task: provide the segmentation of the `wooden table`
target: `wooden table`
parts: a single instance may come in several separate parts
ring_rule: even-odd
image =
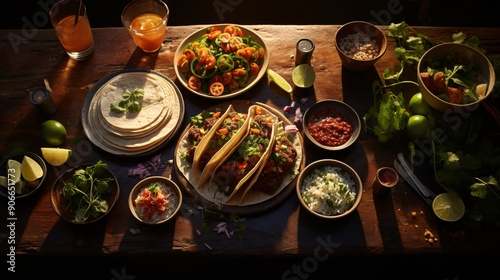
[[[42,190],[36,196],[16,201],[15,251],[17,273],[52,276],[67,273],[75,277],[86,275],[108,279],[122,275],[149,276],[153,265],[160,265],[159,269],[190,275],[215,275],[237,271],[246,275],[259,275],[262,270],[270,269],[267,275],[274,278],[297,279],[329,272],[355,276],[358,271],[338,272],[352,262],[363,264],[367,276],[384,268],[384,256],[401,265],[416,255],[415,273],[421,271],[417,264],[427,260],[440,261],[449,256],[461,255],[470,260],[486,254],[498,257],[500,250],[500,230],[487,228],[477,232],[469,230],[460,223],[449,224],[439,221],[419,196],[403,181],[387,197],[373,197],[371,185],[377,169],[383,166],[391,166],[396,154],[407,149],[408,140],[404,135],[387,144],[378,143],[374,136],[362,131],[358,141],[346,151],[326,153],[305,142],[307,163],[323,158],[335,158],[350,164],[359,174],[365,187],[362,201],[356,213],[342,220],[330,222],[316,219],[301,208],[294,192],[277,206],[263,213],[246,217],[246,236],[241,240],[211,231],[213,224],[208,224],[208,232],[201,229],[206,224],[194,202],[187,201],[176,220],[164,226],[148,227],[137,223],[128,210],[127,199],[131,188],[140,178],[127,175],[128,170],[151,157],[119,157],[101,151],[88,140],[82,128],[81,108],[87,93],[101,78],[124,69],[141,68],[154,70],[176,81],[173,59],[177,47],[186,36],[204,26],[170,26],[162,49],[158,53],[146,54],[137,49],[124,28],[93,29],[96,44],[94,56],[85,61],[77,62],[68,58],[52,30],[0,30],[0,140],[0,155],[25,150],[40,154],[39,148],[43,146],[39,129],[41,122],[49,118],[58,120],[66,126],[69,135],[63,146],[73,149],[73,157],[70,163],[58,168],[50,167]],[[373,103],[371,87],[373,81],[379,79],[384,68],[393,68],[398,62],[393,53],[395,46],[394,40],[390,38],[387,52],[374,68],[362,73],[356,73],[343,69],[334,47],[334,35],[339,26],[306,26],[256,25],[250,27],[262,36],[269,48],[270,67],[291,82],[296,42],[301,38],[310,38],[316,45],[312,62],[317,76],[313,91],[296,94],[296,100],[307,96],[308,102],[300,105],[303,111],[317,100],[330,99],[343,100],[354,108],[362,118]],[[59,218],[51,207],[50,190],[55,179],[71,166],[100,160],[106,161],[119,179],[121,195],[116,206],[103,223],[86,226],[75,226]],[[479,37],[489,55],[500,55],[500,28],[443,28],[421,27],[426,35],[437,40],[451,41],[451,35],[459,31]],[[290,103],[290,97],[265,78],[257,86],[237,98],[263,102],[280,110]],[[41,115],[28,99],[27,88],[43,85],[44,78],[49,81],[58,110],[51,118]],[[195,96],[177,82],[187,106],[182,128],[187,126],[189,117],[219,102]],[[172,168],[166,161],[173,159],[177,136],[158,152],[166,166],[157,173],[169,176]],[[419,173],[425,183],[441,192],[432,179],[431,170],[423,168]],[[450,277],[465,269],[465,259],[452,268],[439,266]],[[439,241],[430,244],[424,237],[427,228]],[[2,239],[2,253],[4,257],[8,249]],[[405,95],[409,96],[417,91],[409,88]],[[86,269],[78,265],[78,261],[85,261]],[[388,27],[380,26],[385,33]]]

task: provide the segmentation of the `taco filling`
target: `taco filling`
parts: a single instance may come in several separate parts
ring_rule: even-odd
[[[286,175],[287,176],[292,176],[291,171],[294,167],[297,157],[297,152],[292,143],[287,136],[287,134],[283,132],[276,137],[271,153],[257,180],[252,187],[252,190],[261,191],[268,194],[273,194],[281,185]]]
[[[270,144],[273,126],[273,121],[263,115],[255,115],[250,124],[248,134],[234,151],[232,155],[222,164],[217,169],[214,174],[214,178],[215,182],[218,186],[218,190],[229,196],[234,191],[236,187],[254,167],[256,167],[269,145]]]
[[[214,156],[232,137],[238,133],[243,126],[246,120],[247,116],[246,114],[242,114],[233,111],[229,113],[226,117],[221,123],[220,127],[215,131],[208,143],[205,149],[201,155],[199,159],[199,166],[202,171],[207,165],[207,164]]]
[[[198,145],[203,138],[210,130],[214,126],[221,116],[221,111],[215,112],[203,112],[199,115],[191,117],[191,125],[188,132],[189,146],[186,152],[186,159],[189,163],[193,163],[194,153]]]

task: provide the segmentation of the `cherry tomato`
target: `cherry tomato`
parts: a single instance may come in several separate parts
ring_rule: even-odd
[[[194,51],[193,51],[190,49],[185,49],[184,52],[184,54],[189,62],[190,62],[194,59],[196,55],[195,55]]]
[[[223,79],[221,75],[215,74],[217,75],[215,75],[211,78],[210,79],[209,84],[214,84],[212,83],[218,82],[223,83]]]
[[[240,79],[246,76],[247,74],[247,73],[244,69],[240,68],[239,68],[232,70],[233,78],[234,79]]]
[[[209,89],[212,96],[218,96],[222,95],[222,94],[224,90],[224,85],[222,83],[218,82],[215,82],[211,84]]]
[[[236,90],[239,89],[239,85],[238,82],[233,79],[231,79],[230,83],[229,81],[228,88],[230,92],[231,90],[231,92]]]
[[[259,73],[260,69],[259,65],[257,63],[253,62],[251,62],[250,65],[250,73],[253,75],[257,75]]]
[[[210,41],[211,39],[212,41],[214,40],[221,35],[222,32],[219,30],[213,30],[215,31],[211,31],[208,37]]]
[[[189,62],[186,55],[181,55],[179,58],[178,62],[178,66],[181,72],[182,73],[186,73],[190,70],[189,63]]]
[[[233,77],[232,72],[226,72],[221,75],[222,79],[222,84],[226,86],[227,85],[232,81]]]
[[[236,31],[236,26],[231,24],[229,25],[227,25],[224,29],[224,33],[227,33],[231,35],[234,35]]]
[[[188,87],[193,90],[200,90],[202,84],[200,79],[198,77],[194,76],[190,76],[188,80]]]

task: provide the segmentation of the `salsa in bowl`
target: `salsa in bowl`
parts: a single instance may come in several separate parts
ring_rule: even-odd
[[[182,193],[176,183],[166,177],[158,176],[151,176],[142,180],[136,184],[130,193],[128,202],[130,210],[133,216],[139,221],[146,224],[155,225],[164,223],[172,219],[180,209],[182,204]]]

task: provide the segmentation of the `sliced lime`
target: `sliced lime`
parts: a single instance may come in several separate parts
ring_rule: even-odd
[[[316,77],[314,69],[311,65],[307,64],[301,64],[294,68],[294,69],[292,73],[292,80],[295,85],[302,88],[307,88],[313,85]]]
[[[15,183],[19,182],[21,179],[21,173],[22,167],[20,162],[16,160],[10,159],[9,159],[7,163],[7,168],[9,169],[8,173],[12,176],[14,176],[10,178],[13,179]]]
[[[269,78],[281,88],[287,92],[290,93],[293,91],[292,86],[280,75],[274,71],[270,69],[267,70],[267,71]]]
[[[437,217],[444,221],[452,222],[457,221],[463,217],[465,213],[465,206],[461,198],[455,194],[449,193],[442,193],[435,197],[433,201],[432,206],[434,212]]]

